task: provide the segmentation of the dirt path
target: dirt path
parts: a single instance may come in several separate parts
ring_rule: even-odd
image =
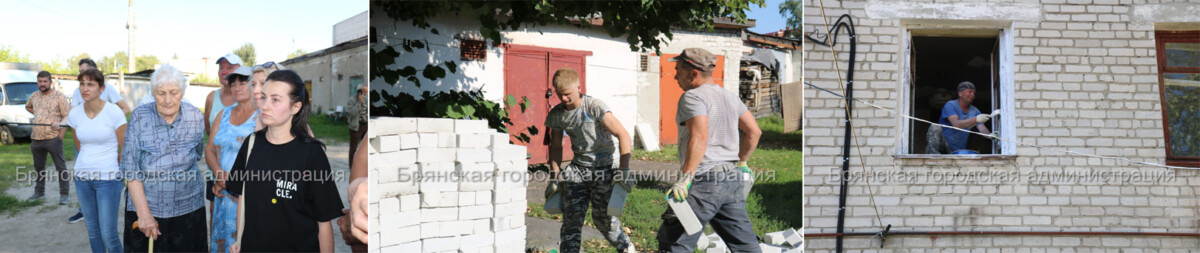
[[[79,202],[72,192],[70,204],[63,206],[58,205],[58,183],[46,183],[47,197],[42,205],[32,207],[11,215],[0,215],[0,231],[5,231],[4,236],[0,236],[0,252],[86,252],[90,250],[86,226],[83,221],[74,224],[66,223],[67,218],[77,212]],[[334,171],[344,171],[349,176],[348,159],[349,143],[327,145],[326,153]],[[32,195],[34,188],[31,184],[15,184],[5,192],[20,199],[24,199]],[[345,245],[336,223],[334,222],[334,234],[335,252],[350,252],[350,247]],[[341,195],[343,206],[348,206],[347,191],[348,183],[344,179],[337,182],[337,187]],[[207,166],[201,161],[201,171],[208,171]],[[123,214],[118,219],[118,224],[124,224]],[[74,161],[67,161],[67,167],[73,167]]]

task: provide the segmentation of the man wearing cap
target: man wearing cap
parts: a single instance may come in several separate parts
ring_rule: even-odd
[[[218,74],[218,79],[222,86],[217,90],[210,93],[206,99],[204,110],[205,112],[205,134],[214,135],[210,131],[212,120],[218,114],[226,107],[231,106],[236,102],[229,84],[225,77],[236,70],[242,64],[242,60],[236,54],[230,53],[218,59],[216,63],[219,65]]]
[[[977,127],[980,133],[987,134],[991,133],[989,129],[983,124],[989,120],[991,116],[990,114],[981,114],[979,110],[971,104],[975,97],[975,85],[967,80],[958,84],[957,89],[958,99],[948,101],[943,107],[939,119],[939,124],[952,125],[957,129],[943,129],[942,134],[951,153],[965,149],[968,137],[968,131],[973,127]]]
[[[689,48],[669,61],[675,62],[675,79],[684,92],[679,99],[675,122],[678,129],[678,153],[681,163],[680,174],[667,192],[667,198],[685,199],[701,224],[710,223],[732,252],[760,252],[760,248],[745,206],[746,200],[742,192],[744,186],[741,178],[743,171],[749,171],[746,162],[756,148],[761,132],[753,116],[736,95],[713,83],[712,74],[714,70],[716,57],[708,51],[698,48]],[[660,252],[692,252],[703,233],[688,235],[673,210],[669,209],[662,215],[662,221],[657,238]]]

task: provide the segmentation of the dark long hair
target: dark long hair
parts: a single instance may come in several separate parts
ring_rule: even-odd
[[[84,80],[84,77],[87,77],[96,81],[101,88],[104,88],[105,86],[103,74],[102,72],[94,68],[92,68],[80,72],[78,76],[77,75],[77,80],[81,82]]]
[[[308,119],[310,112],[310,105],[308,99],[309,95],[301,78],[294,70],[281,70],[270,73],[265,82],[276,81],[283,82],[289,84],[292,90],[288,93],[289,97],[292,102],[299,102],[302,104],[301,108],[296,114],[292,115],[290,132],[298,138],[307,143],[315,142],[324,147],[323,143],[316,139],[308,133]],[[267,131],[264,129],[260,131]]]

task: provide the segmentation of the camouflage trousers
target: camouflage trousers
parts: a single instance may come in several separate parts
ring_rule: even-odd
[[[560,232],[560,252],[567,253],[579,252],[581,248],[581,233],[587,211],[590,203],[592,210],[592,217],[596,227],[610,244],[619,250],[623,250],[632,244],[628,236],[623,230],[620,220],[616,217],[607,215],[607,208],[613,185],[613,176],[616,169],[611,165],[587,167],[570,164],[562,169],[560,173],[560,190],[564,191],[563,205],[563,222]]]

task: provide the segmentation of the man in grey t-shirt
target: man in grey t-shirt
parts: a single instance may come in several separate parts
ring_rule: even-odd
[[[713,83],[712,73],[715,67],[716,57],[708,51],[698,48],[689,48],[669,61],[676,62],[675,79],[684,91],[679,100],[676,121],[679,134],[679,156],[681,163],[680,174],[667,192],[668,198],[685,199],[701,224],[710,223],[725,242],[729,250],[735,252],[761,252],[746,209],[741,172],[750,170],[744,165],[756,147],[761,132],[753,116],[736,95]],[[663,222],[657,237],[660,252],[692,252],[701,233],[687,235],[682,225],[672,210],[668,209],[662,216]]]
[[[589,205],[591,205],[593,220],[597,228],[611,245],[620,252],[636,252],[627,234],[623,232],[620,220],[607,214],[608,201],[612,192],[614,179],[628,180],[627,170],[631,153],[631,137],[605,104],[598,99],[580,94],[578,74],[573,69],[563,68],[555,72],[553,81],[557,95],[562,102],[551,109],[545,121],[547,131],[550,135],[550,168],[552,181],[547,185],[546,196],[548,200],[560,187],[564,190],[563,221],[560,231],[560,252],[579,252],[581,248],[581,231]],[[569,165],[560,171],[559,165],[562,161],[562,140],[564,132],[570,139],[574,157]],[[613,167],[613,157],[614,147],[612,137],[617,137],[620,147],[620,163],[618,169]]]

